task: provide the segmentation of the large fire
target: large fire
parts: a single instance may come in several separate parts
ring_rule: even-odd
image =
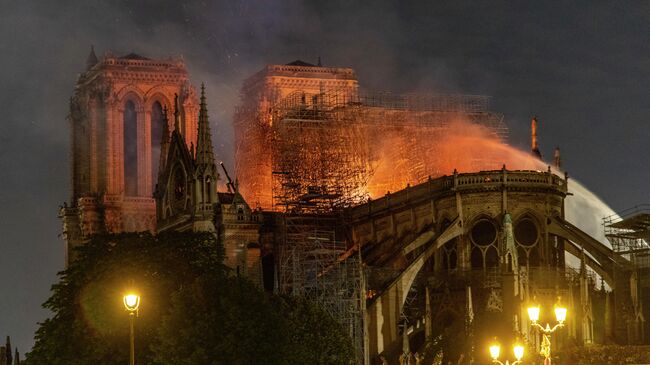
[[[423,182],[428,179],[450,174],[455,170],[465,172],[500,169],[504,164],[510,169],[545,170],[544,164],[534,157],[509,146],[505,143],[507,128],[499,115],[488,110],[485,98],[468,96],[433,96],[426,98],[399,97],[395,98],[349,97],[345,95],[292,93],[271,109],[238,115],[235,129],[238,136],[236,159],[238,175],[241,179],[240,191],[255,207],[283,211],[324,211],[348,206]]]
[[[459,172],[469,172],[500,169],[505,164],[508,169],[526,169],[535,170],[546,169],[544,163],[531,155],[508,145],[486,127],[466,121],[462,116],[455,116],[448,125],[436,129],[419,127],[407,133],[400,131],[384,134],[376,141],[378,148],[375,154],[377,158],[373,163],[375,168],[366,190],[372,199],[392,191],[402,190],[408,184],[413,185],[427,180],[429,176],[433,178],[451,174],[455,169]]]

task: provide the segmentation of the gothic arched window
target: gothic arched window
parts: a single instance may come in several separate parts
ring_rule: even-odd
[[[211,199],[211,195],[212,183],[210,176],[207,176],[206,179],[206,189],[207,193],[204,200],[207,203],[212,203]]]
[[[474,269],[498,266],[499,256],[498,258],[497,243],[497,228],[491,219],[487,217],[484,217],[477,220],[472,227],[469,233],[469,237],[472,243],[470,258],[471,267]]]
[[[152,189],[154,188],[157,182],[161,150],[161,146],[163,130],[163,124],[162,105],[157,101],[152,104],[151,115],[151,163]]]
[[[477,247],[473,247],[471,251],[470,260],[471,268],[474,269],[482,269],[483,267],[483,255],[481,249]]]
[[[539,231],[536,225],[530,217],[524,217],[518,221],[515,225],[514,230],[514,236],[518,244],[528,247],[530,247],[536,244],[538,240],[539,236]]]
[[[535,267],[540,265],[539,245],[538,245],[540,238],[540,232],[537,225],[531,216],[526,215],[516,221],[513,229],[514,237],[517,244],[518,250],[520,253],[519,260],[519,264],[528,266]]]
[[[498,252],[496,247],[492,246],[493,247],[488,248],[485,254],[485,263],[486,267],[498,267],[499,265],[499,257]]]
[[[137,134],[137,114],[134,102],[129,100],[125,104],[123,116],[123,138],[124,160],[124,192],[126,196],[138,196],[138,177]]]
[[[451,270],[456,269],[458,264],[457,243],[457,238],[454,238],[449,241],[445,243],[443,247],[441,252],[442,258],[442,269],[447,270]],[[450,226],[451,222],[449,219],[445,218],[442,222],[440,231],[442,232]]]
[[[174,206],[177,211],[181,211],[186,208],[187,186],[187,181],[185,173],[183,169],[179,164],[174,169],[173,178],[171,187],[173,192],[172,199]]]

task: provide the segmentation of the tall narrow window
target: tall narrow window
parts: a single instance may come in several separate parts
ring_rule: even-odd
[[[212,190],[211,184],[211,180],[210,176],[207,176],[206,179],[206,186],[207,192],[205,197],[204,202],[208,203],[212,203],[211,200],[211,188]]]
[[[153,103],[151,113],[151,161],[152,191],[154,190],[157,180],[160,160],[163,125],[162,107],[160,103],[156,101]]]
[[[124,135],[124,191],[126,196],[137,196],[138,171],[137,158],[137,115],[135,105],[132,101],[127,101],[125,105],[123,119],[124,129],[123,127]]]

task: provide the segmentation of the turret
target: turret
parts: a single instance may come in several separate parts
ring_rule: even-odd
[[[532,154],[540,159],[542,158],[542,156],[538,146],[537,135],[537,125],[538,121],[535,115],[532,119],[531,124],[531,150]]]

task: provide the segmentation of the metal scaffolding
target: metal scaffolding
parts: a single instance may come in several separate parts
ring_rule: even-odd
[[[241,182],[240,191],[255,206],[284,213],[282,217],[283,238],[279,244],[278,265],[278,292],[285,294],[303,296],[317,303],[341,323],[353,340],[359,359],[363,363],[363,325],[366,297],[365,275],[359,258],[355,255],[342,259],[349,248],[337,222],[340,210],[365,201],[372,196],[403,189],[408,183],[415,184],[452,172],[444,169],[438,144],[452,128],[452,124],[457,118],[481,128],[491,139],[503,141],[508,133],[502,115],[489,111],[489,98],[482,96],[450,95],[397,95],[389,93],[349,93],[343,90],[329,90],[325,92],[312,93],[300,91],[292,92],[273,104],[262,100],[249,100],[237,111],[235,122],[237,175]]]
[[[281,246],[279,258],[279,289],[281,293],[304,297],[316,303],[338,321],[350,337],[356,350],[358,363],[362,363],[363,353],[363,325],[365,302],[363,275],[360,260],[355,255],[342,260],[342,255],[347,251],[346,242],[337,237],[337,220],[335,216],[307,215],[295,215],[285,214],[283,218],[283,232],[284,240]]]
[[[283,211],[318,213],[333,211],[364,201],[367,197],[365,187],[372,173],[369,143],[364,137],[364,126],[358,123],[349,123],[349,118],[341,118],[336,109],[350,100],[344,95],[334,94],[322,94],[308,95],[298,92],[289,95],[274,109],[275,113],[272,120],[273,130],[273,201],[275,209]]]
[[[628,255],[633,263],[638,267],[650,268],[650,203],[643,205],[639,205],[616,214],[603,218],[603,223],[606,236],[612,245],[614,251],[624,255]]]
[[[437,141],[443,140],[446,133],[450,133],[451,123],[459,119],[484,128],[488,135],[497,140],[506,139],[507,131],[502,115],[487,111],[489,98],[481,96],[447,95],[396,95],[385,93],[359,95],[333,91],[314,94],[298,91],[292,93],[269,109],[270,141],[264,146],[271,146],[273,210],[300,212],[322,212],[333,211],[365,201],[371,195],[382,195],[388,191],[400,190],[408,184],[415,184],[425,181],[431,176],[439,176],[450,172],[445,170],[444,156],[437,153]],[[483,161],[475,161],[478,167]]]

